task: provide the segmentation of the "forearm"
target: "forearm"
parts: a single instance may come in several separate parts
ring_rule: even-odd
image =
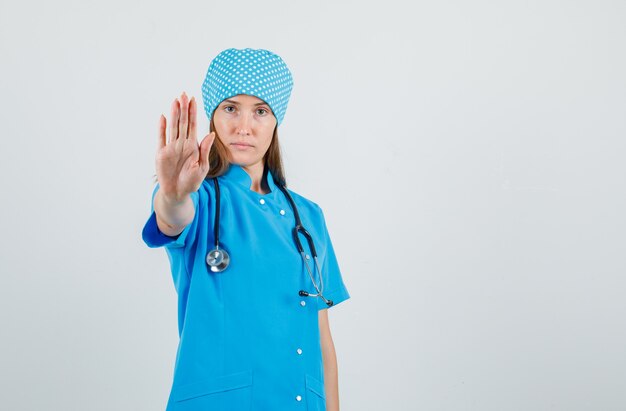
[[[178,201],[170,198],[162,193],[160,188],[155,195],[154,202],[154,210],[156,214],[157,225],[160,231],[165,234],[170,236],[174,236],[181,233],[187,225],[193,221],[195,210],[193,202],[190,195],[185,196],[184,198]]]
[[[335,349],[331,338],[322,343],[322,352],[324,371],[324,382],[326,397],[326,405],[327,411],[339,411],[338,375],[338,369]]]

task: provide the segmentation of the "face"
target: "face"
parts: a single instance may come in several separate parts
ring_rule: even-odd
[[[266,152],[270,145],[277,122],[268,104],[254,96],[242,94],[227,98],[219,104],[213,115],[214,124],[217,134],[222,142],[229,150],[231,162],[245,167],[249,167],[261,163]]]

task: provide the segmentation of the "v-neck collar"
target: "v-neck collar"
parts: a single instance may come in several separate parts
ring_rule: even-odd
[[[242,186],[251,191],[250,187],[252,182],[251,178],[245,169],[240,165],[231,163],[226,173],[222,176],[225,180],[233,182],[238,184]],[[274,193],[276,188],[273,177],[270,170],[266,168],[267,179],[267,183],[269,187],[271,193]]]

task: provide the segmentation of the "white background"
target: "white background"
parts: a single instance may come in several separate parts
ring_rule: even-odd
[[[301,2],[297,1],[177,2],[2,1],[0,8],[1,175],[0,408],[8,410],[164,410],[170,387],[177,343],[176,298],[165,250],[146,248],[140,233],[149,215],[159,114],[169,115],[170,104],[183,90],[201,102],[201,85],[211,59],[225,48],[266,48],[282,56],[294,75],[294,88],[280,133],[290,187],[322,205],[351,298],[329,312],[338,359],[342,410],[481,410],[622,410],[626,408],[626,304],[624,296],[626,265],[626,115],[626,4],[622,1],[583,1]],[[200,109],[201,139],[208,130],[207,118]]]

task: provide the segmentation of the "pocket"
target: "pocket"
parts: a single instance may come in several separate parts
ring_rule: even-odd
[[[307,373],[305,376],[307,390],[306,391],[307,411],[325,411],[326,407],[325,392],[323,383]]]
[[[176,405],[175,409],[180,411],[201,409],[214,410],[238,410],[246,411],[251,408],[252,394],[252,370],[248,370],[218,377],[198,381],[191,383],[173,387],[172,397]]]

